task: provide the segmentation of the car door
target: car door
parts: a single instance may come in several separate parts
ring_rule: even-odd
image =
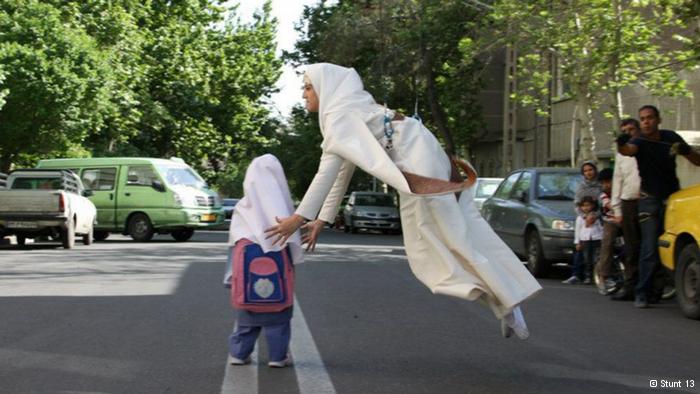
[[[117,199],[116,192],[116,183],[118,172],[118,166],[112,166],[114,167],[84,168],[80,177],[86,190],[92,190],[93,194],[89,199],[95,206],[97,210],[97,224],[96,228],[108,230],[116,228],[116,203]]]
[[[511,192],[517,180],[521,174],[520,170],[509,175],[501,184],[492,197],[484,204],[483,215],[497,234],[508,244],[507,235],[504,225],[504,218],[507,214],[508,202]]]
[[[167,194],[155,190],[153,186],[153,181],[163,182],[153,167],[148,164],[133,165],[123,166],[119,179],[119,190],[117,194],[117,224],[126,225],[126,220],[132,212],[144,212],[155,226],[164,220],[165,214],[166,198]]]
[[[514,186],[506,203],[506,213],[503,217],[503,232],[509,240],[507,242],[516,253],[524,254],[525,250],[524,244],[525,228],[529,218],[529,208],[530,188],[532,181],[532,172],[528,171],[523,171]]]

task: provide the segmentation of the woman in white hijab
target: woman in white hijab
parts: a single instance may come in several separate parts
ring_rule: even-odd
[[[307,110],[318,113],[323,142],[319,169],[294,215],[278,219],[279,224],[266,229],[267,237],[275,237],[275,243],[283,243],[307,220],[312,220],[306,226],[309,230],[303,239],[312,251],[324,223],[333,220],[356,166],[396,189],[400,195],[400,208],[405,248],[411,270],[433,293],[453,296],[472,301],[479,300],[486,303],[501,322],[502,334],[507,337],[514,333],[523,340],[529,335],[519,304],[539,291],[541,287],[511,250],[502,242],[477,211],[470,193],[462,193],[458,200],[453,192],[472,185],[476,174],[470,166],[463,166],[471,179],[463,183],[450,182],[452,167],[450,160],[433,134],[418,121],[390,111],[377,104],[369,93],[364,90],[361,79],[354,69],[325,63],[309,65],[305,74],[304,96]]]

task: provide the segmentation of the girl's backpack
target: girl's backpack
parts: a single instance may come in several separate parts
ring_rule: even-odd
[[[233,307],[251,312],[279,312],[293,305],[294,277],[294,269],[290,252],[288,247],[280,251],[264,253],[261,246],[244,238],[236,242],[230,255],[230,266],[232,270],[232,283],[231,300]]]

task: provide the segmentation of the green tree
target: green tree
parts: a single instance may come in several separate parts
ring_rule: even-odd
[[[141,152],[158,157],[179,156],[196,167],[208,181],[215,180],[219,171],[234,171],[231,167],[247,159],[252,146],[262,146],[271,143],[259,133],[270,114],[262,100],[274,91],[274,85],[280,73],[281,61],[276,57],[274,36],[276,21],[270,15],[270,5],[266,5],[252,24],[238,26],[232,20],[224,21],[225,10],[209,3],[191,2],[159,3],[152,12],[158,15],[148,26],[150,38],[144,48],[143,55],[146,70],[145,83],[140,92],[139,110],[142,115],[138,127],[141,133],[128,141]]]
[[[8,94],[9,93],[8,89],[0,89],[0,109],[1,111],[5,103],[5,98]],[[4,82],[6,78],[6,74],[7,74],[1,66],[0,67],[0,88],[4,86]]]
[[[612,120],[611,130],[616,130],[624,111],[620,92],[625,87],[639,82],[657,95],[675,96],[688,94],[684,82],[678,75],[678,69],[689,65],[693,54],[685,47],[689,40],[683,33],[688,28],[675,11],[687,0],[670,0],[662,2],[643,0],[574,0],[562,2],[547,0],[499,0],[494,3],[490,18],[493,23],[494,35],[485,39],[486,47],[508,44],[518,48],[518,89],[517,98],[522,104],[535,106],[542,115],[548,112],[546,97],[553,75],[552,70],[556,69],[559,80],[567,87],[565,95],[575,100],[574,122],[579,121],[581,125],[580,160],[595,160],[594,120],[592,112],[606,103],[611,104],[607,114]],[[677,41],[677,45],[669,45],[668,38]]]
[[[479,13],[462,1],[412,0],[379,0],[359,2],[342,0],[332,5],[323,1],[315,7],[306,7],[300,29],[305,35],[297,43],[295,53],[289,54],[292,63],[297,65],[324,61],[354,67],[363,78],[366,89],[373,93],[378,102],[387,102],[389,106],[410,115],[417,108],[427,125],[436,131],[448,150],[462,153],[468,146],[472,134],[484,127],[478,96],[481,86],[481,73],[483,65],[475,59],[465,56],[461,49],[463,40],[474,40],[480,26]]]
[[[7,74],[4,82],[5,104],[0,111],[0,171],[7,171],[13,163],[20,165],[31,165],[38,157],[73,154],[83,151],[82,144],[89,131],[100,127],[104,120],[104,115],[108,108],[108,83],[110,70],[92,38],[83,31],[65,23],[59,11],[51,5],[32,0],[8,0],[0,3],[0,64]]]

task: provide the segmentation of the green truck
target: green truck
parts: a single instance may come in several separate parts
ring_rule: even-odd
[[[104,158],[54,159],[41,160],[36,168],[70,170],[79,175],[86,189],[93,191],[90,199],[97,208],[97,222],[94,233],[95,239],[99,241],[107,238],[110,233],[120,233],[131,236],[135,241],[149,241],[155,233],[162,234],[170,234],[177,241],[188,241],[197,229],[204,229],[219,226],[225,219],[220,200],[215,192],[209,189],[207,183],[190,167],[182,159],[128,158]]]

